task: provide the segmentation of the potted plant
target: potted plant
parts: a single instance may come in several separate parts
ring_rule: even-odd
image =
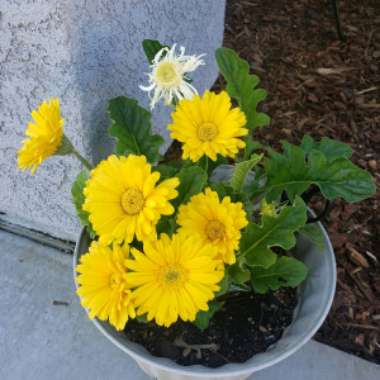
[[[249,72],[249,65],[231,49],[221,48],[216,51],[216,60],[227,87],[219,93],[208,91],[199,96],[188,74],[204,64],[201,56],[185,55],[184,48],[168,47],[152,40],[144,40],[143,47],[150,64],[149,84],[140,88],[149,93],[152,111],[160,98],[173,109],[171,122],[168,126],[172,138],[181,144],[181,159],[174,154],[160,155],[161,136],[152,133],[150,112],[139,106],[136,100],[122,96],[109,100],[108,111],[111,122],[109,134],[116,139],[115,153],[94,167],[76,151],[62,129],[63,122],[57,98],[44,103],[32,115],[35,121],[28,126],[27,137],[18,153],[19,168],[35,171],[44,159],[54,154],[74,154],[85,167],[72,186],[73,201],[83,227],[74,254],[74,278],[82,304],[95,324],[105,336],[135,359],[146,373],[159,379],[245,379],[254,372],[274,364],[293,353],[311,338],[326,317],[334,295],[336,274],[333,249],[324,229],[307,204],[316,193],[330,201],[338,197],[354,203],[372,195],[376,189],[371,176],[350,161],[351,151],[349,146],[325,137],[320,142],[306,135],[299,146],[283,141],[280,153],[252,139],[255,129],[269,124],[270,118],[256,108],[267,95],[258,85],[260,80]]]

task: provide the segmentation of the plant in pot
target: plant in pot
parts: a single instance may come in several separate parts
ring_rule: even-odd
[[[83,228],[74,253],[74,277],[82,304],[97,327],[115,344],[134,358],[146,373],[160,379],[245,379],[254,372],[274,364],[294,352],[310,339],[324,320],[331,304],[335,288],[335,263],[332,247],[324,229],[307,205],[313,196],[325,197],[326,203],[336,198],[357,202],[370,196],[376,190],[371,176],[350,161],[351,151],[349,146],[326,137],[319,142],[306,135],[299,146],[284,141],[280,152],[251,139],[255,129],[269,124],[270,118],[256,108],[267,95],[259,86],[259,78],[249,73],[249,65],[231,49],[221,48],[216,51],[216,61],[226,84],[225,90],[198,95],[188,74],[204,64],[201,56],[185,55],[184,48],[168,47],[155,40],[144,40],[143,47],[151,67],[148,85],[140,87],[149,93],[152,111],[161,98],[173,111],[169,130],[179,146],[162,157],[159,150],[164,138],[152,133],[150,112],[138,105],[136,100],[122,96],[109,100],[108,111],[111,122],[109,133],[116,141],[115,152],[94,167],[78,153],[64,134],[58,99],[51,99],[32,112],[33,122],[28,125],[27,137],[18,153],[18,167],[34,172],[44,159],[52,155],[74,154],[84,166],[72,186],[73,201]]]

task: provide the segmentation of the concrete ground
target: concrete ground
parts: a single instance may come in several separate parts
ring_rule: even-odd
[[[125,380],[149,380],[132,360],[102,336],[88,320],[75,295],[72,277],[71,256],[4,231],[0,231],[0,380]],[[316,342],[312,341],[296,354],[272,368],[254,375],[254,380],[276,380],[280,379],[299,380],[372,380],[380,378],[380,367],[355,357]]]

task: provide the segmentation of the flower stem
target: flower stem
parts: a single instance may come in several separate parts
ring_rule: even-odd
[[[66,135],[63,135],[62,138],[61,143],[58,149],[55,153],[57,155],[69,155],[71,154],[75,156],[88,170],[92,170],[93,166],[76,150],[71,142]]]
[[[72,153],[82,164],[87,169],[90,171],[93,167],[78,151],[74,148],[73,147]]]
[[[208,170],[208,157],[205,155],[204,155],[199,162],[199,166],[203,169],[204,169],[207,174]]]

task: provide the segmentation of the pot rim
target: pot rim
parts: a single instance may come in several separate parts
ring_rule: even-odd
[[[260,364],[251,365],[246,362],[240,363],[229,363],[217,368],[211,368],[200,365],[182,366],[167,358],[155,357],[145,350],[149,358],[140,355],[124,345],[107,332],[97,318],[91,320],[98,330],[109,340],[123,351],[129,355],[139,363],[140,362],[149,366],[153,366],[161,370],[168,371],[176,374],[202,378],[206,376],[216,375],[220,378],[224,378],[232,376],[248,375],[272,366],[285,359],[297,351],[312,338],[323,323],[327,316],[332,305],[335,293],[336,285],[336,263],[334,251],[331,242],[325,229],[319,221],[318,225],[322,231],[326,246],[326,252],[322,253],[326,255],[329,265],[332,285],[326,302],[320,312],[317,321],[299,341],[292,347],[268,362]],[[85,228],[82,229],[76,244],[73,256],[73,276],[76,289],[78,288],[75,268],[77,264],[80,246],[80,243],[87,233]]]

